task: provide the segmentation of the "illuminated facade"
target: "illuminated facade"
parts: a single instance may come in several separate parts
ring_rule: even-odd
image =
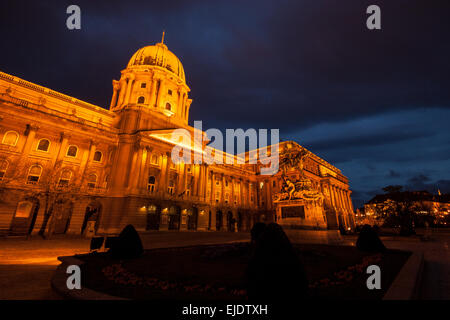
[[[171,139],[172,131],[181,127],[193,133],[194,128],[188,125],[191,103],[183,67],[179,59],[162,43],[140,49],[134,54],[118,80],[113,80],[113,93],[109,110],[96,106],[4,73],[0,73],[0,234],[81,234],[94,231],[99,234],[117,233],[126,225],[131,223],[139,230],[249,230],[255,221],[273,221],[277,219],[277,195],[282,190],[289,190],[285,179],[309,179],[308,186],[321,196],[316,204],[321,208],[319,221],[316,216],[311,226],[325,229],[350,228],[354,225],[353,212],[348,181],[338,169],[311,153],[304,160],[303,170],[291,168],[270,176],[259,175],[260,165],[173,164],[170,156],[174,143]],[[305,150],[295,142],[282,142],[280,146],[280,157],[286,150]],[[309,221],[308,212],[303,220]]]

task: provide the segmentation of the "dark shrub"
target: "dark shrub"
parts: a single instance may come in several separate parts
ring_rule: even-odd
[[[119,236],[117,240],[112,243],[112,246],[110,251],[113,258],[116,259],[130,259],[137,258],[141,256],[143,252],[143,246],[139,235],[135,229],[132,225],[127,225],[122,231]]]
[[[99,250],[102,246],[104,241],[104,237],[94,237],[91,239],[90,246],[90,251]]]
[[[114,246],[114,242],[115,244],[119,239],[119,237],[117,236],[108,236],[107,238],[106,236],[105,243],[105,249],[110,249]]]
[[[288,238],[282,229],[278,224],[272,223],[265,227],[260,237],[256,239],[255,249],[246,271],[247,288],[248,298],[252,300],[265,301],[299,301],[298,299],[306,296],[308,285],[305,270],[298,256],[295,252]]]
[[[258,239],[260,238],[264,231],[267,225],[261,222],[259,222],[254,224],[251,230],[251,240],[252,244],[255,244]]]
[[[356,243],[356,247],[361,251],[374,252],[382,252],[386,250],[386,248],[380,239],[376,231],[369,225],[364,225],[361,229],[359,236]]]

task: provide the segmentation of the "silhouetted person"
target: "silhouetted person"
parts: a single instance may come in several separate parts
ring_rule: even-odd
[[[382,252],[386,250],[386,248],[380,239],[375,229],[370,226],[366,224],[362,227],[357,240],[356,246],[359,250],[369,252]]]
[[[104,237],[94,237],[91,239],[90,246],[90,251],[92,251],[99,250],[102,246],[104,241]]]
[[[251,242],[254,246],[256,243],[257,239],[259,239],[264,231],[266,227],[266,224],[261,222],[258,222],[254,224],[251,230]]]
[[[278,224],[272,223],[265,227],[261,235],[256,238],[255,250],[251,258],[246,272],[247,282],[247,293],[250,300],[267,301],[267,302],[278,301],[296,301],[300,298],[306,297],[307,293],[308,284],[304,268],[282,228]]]
[[[122,231],[118,237],[117,241],[114,241],[111,247],[111,254],[113,258],[118,259],[130,259],[137,258],[141,256],[143,252],[143,246],[139,235],[135,229],[132,225],[127,225]]]

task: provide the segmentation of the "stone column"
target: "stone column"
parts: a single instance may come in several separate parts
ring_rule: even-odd
[[[125,103],[124,103],[125,105],[129,104],[130,97],[131,93],[132,86],[135,78],[135,75],[131,73],[127,75],[128,81],[126,92]]]
[[[126,91],[126,89],[127,83],[125,78],[122,78],[119,82],[119,91],[118,100],[116,106],[117,107],[121,107],[123,104]]]
[[[213,203],[214,187],[214,173],[211,169],[210,172],[210,177],[208,176],[210,179],[211,183],[209,187],[209,202]]]
[[[139,163],[136,173],[137,177],[136,186],[136,190],[137,192],[141,192],[140,187],[141,189],[142,181],[148,179],[148,176],[146,179],[144,175],[146,162],[147,156],[147,149],[146,147],[141,145],[140,147],[138,159],[138,165]]]
[[[66,153],[67,146],[68,144],[68,140],[70,137],[69,135],[65,135],[62,131],[60,135],[58,151],[52,156],[51,165],[51,166],[55,172],[61,167],[62,167],[62,161]],[[87,159],[85,162],[85,153],[83,153],[82,158],[81,164],[80,168],[86,167],[86,165]],[[82,177],[83,177],[85,169],[83,169],[83,173]]]
[[[209,210],[211,213],[211,223],[210,230],[215,231],[216,231],[216,208],[210,207]]]
[[[198,180],[198,165],[194,164],[193,163],[192,168],[193,184],[192,189],[191,191],[193,196],[197,196]]]
[[[140,141],[139,143],[138,141],[133,144],[131,149],[132,153],[132,158],[130,171],[127,178],[127,185],[130,189],[134,187],[135,185],[134,179],[135,179],[136,172],[136,168],[138,165],[138,158],[140,150],[140,145],[139,147]]]
[[[167,171],[168,165],[167,161],[168,161],[166,156],[167,155],[163,154],[161,156],[161,171],[159,185],[159,190],[158,190],[160,195],[163,196],[166,194],[166,189]]]
[[[154,75],[153,80],[151,86],[150,101],[149,103],[150,107],[156,107],[155,102],[156,104],[156,98],[157,94],[156,89],[157,83],[160,79],[155,76]]]
[[[344,211],[346,211],[346,207],[344,202],[343,200],[342,193],[342,189],[339,188],[338,191],[339,196],[341,204],[341,206]]]
[[[224,174],[222,172],[221,177],[222,175],[221,184],[221,198],[220,196],[221,201],[220,201],[222,204],[225,203],[225,182],[226,178]]]
[[[206,199],[206,189],[207,185],[208,169],[206,165],[207,164],[202,164],[202,174],[201,179],[202,181],[201,186],[201,190],[200,195],[202,199],[202,201],[205,201]]]
[[[158,93],[156,103],[156,108],[158,109],[162,109],[165,108],[161,106],[163,95],[164,83],[163,79],[160,79],[160,84]]]
[[[110,106],[110,109],[113,109],[117,104],[118,90],[119,92],[120,86],[120,82],[116,80],[114,80],[112,81],[113,85],[113,94]]]
[[[245,202],[247,207],[250,207],[250,184],[248,180],[247,179],[244,186],[245,188]]]
[[[33,143],[35,139],[36,132],[40,129],[39,128],[37,125],[31,124],[33,125],[28,125],[26,130],[27,132],[27,136],[26,141],[23,146],[21,153],[23,158],[27,157],[31,149]]]
[[[269,200],[268,198],[269,208],[272,209],[273,209],[272,197],[273,191],[273,181],[270,181],[269,179]]]
[[[242,178],[240,178],[239,181],[239,202],[240,206],[244,206],[244,200],[243,183]]]
[[[235,188],[233,187],[235,187],[234,183],[235,184],[234,178],[235,177],[231,176],[231,204],[234,208],[236,206],[235,203]]]
[[[340,205],[339,200],[337,196],[336,188],[337,187],[333,186],[333,194],[335,202],[336,208],[340,208]]]
[[[185,190],[188,189],[188,186],[187,180],[188,176],[187,169],[187,165],[188,164],[184,163],[184,168],[183,183]],[[192,191],[191,189],[190,192],[191,193],[192,193]],[[190,198],[191,194],[189,195],[189,196]],[[190,189],[190,186],[189,188]]]
[[[350,208],[352,213],[354,212],[353,204],[351,198],[351,193],[349,190],[347,194],[349,205]]]
[[[344,205],[347,211],[350,211],[350,209],[348,205],[347,197],[346,196],[346,192],[345,190],[341,190],[341,193]]]
[[[183,117],[184,115],[182,105],[182,92],[181,88],[178,88],[177,94],[178,92],[177,109],[178,112],[177,112],[180,117]]]
[[[198,189],[198,197],[200,198],[202,197],[203,185],[203,184],[204,166],[201,164],[197,165],[199,166]]]
[[[69,135],[65,134],[62,132],[60,136],[60,148],[57,156],[56,161],[58,161],[64,158],[66,151],[68,143],[68,139],[71,137]]]
[[[149,176],[149,164],[152,148],[147,146],[145,148],[145,155],[143,159],[143,165],[142,176],[140,182],[139,188],[144,192],[146,193],[147,189],[148,180]]]
[[[88,167],[88,162],[91,158],[91,154],[92,156],[95,152],[96,148],[96,143],[92,140],[89,141],[90,145],[88,153],[84,152],[82,158],[81,162],[80,167],[82,174],[82,184],[84,183],[85,175],[86,172]]]
[[[168,194],[167,191],[170,179],[171,174],[170,176],[171,171],[170,166],[171,157],[169,152],[167,152],[165,156],[166,156],[166,170],[165,181],[164,192],[166,195]],[[175,184],[174,187],[175,189]]]
[[[183,119],[186,119],[187,113],[186,107],[187,103],[188,95],[187,93],[184,94],[183,105]]]

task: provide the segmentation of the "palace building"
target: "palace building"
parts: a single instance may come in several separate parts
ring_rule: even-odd
[[[0,72],[0,235],[57,234],[117,234],[126,224],[133,224],[137,230],[199,230],[248,231],[256,221],[278,222],[312,230],[345,230],[354,228],[354,217],[348,180],[338,169],[293,141],[279,143],[280,170],[275,175],[262,175],[260,164],[174,164],[171,159],[171,152],[176,142],[171,140],[172,131],[181,128],[193,133],[195,129],[187,123],[192,103],[183,65],[163,42],[142,48],[134,54],[118,80],[112,80],[113,91],[110,108],[102,108],[5,73]]]

